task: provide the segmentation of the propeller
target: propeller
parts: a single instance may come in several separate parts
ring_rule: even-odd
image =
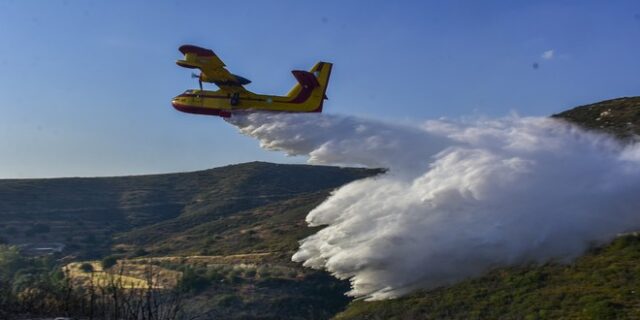
[[[198,75],[194,73],[191,73],[191,77],[194,78],[198,78],[198,80],[199,86],[201,91],[203,91],[203,87],[202,82],[201,75]]]

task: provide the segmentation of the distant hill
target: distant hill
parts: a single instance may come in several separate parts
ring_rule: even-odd
[[[278,251],[294,251],[297,247],[297,241],[314,231],[306,227],[304,218],[308,212],[326,198],[330,191],[349,182],[376,174],[381,171],[375,170],[299,165],[280,165],[265,163],[252,163],[225,167],[213,170],[217,175],[206,182],[189,189],[191,193],[187,202],[183,202],[179,214],[157,222],[117,235],[115,239],[116,244],[141,246],[152,252],[163,254],[234,254],[269,250]]]
[[[155,175],[103,178],[79,178],[0,180],[0,232],[6,242],[16,244],[56,242],[67,245],[64,252],[82,257],[105,254],[113,243],[121,244],[120,248],[135,246],[153,250],[159,248],[165,253],[197,253],[202,248],[198,242],[177,246],[170,238],[188,232],[192,227],[202,231],[203,224],[219,222],[239,213],[269,205],[295,203],[300,207],[304,203],[308,207],[320,201],[332,190],[348,182],[376,174],[376,170],[300,165],[284,165],[255,162],[195,172]],[[170,241],[169,247],[162,244]]]
[[[552,117],[565,119],[589,129],[607,132],[621,138],[627,139],[636,136],[640,136],[640,97],[625,97],[616,99],[607,100],[587,105],[581,106],[553,115]]]
[[[103,178],[0,180],[0,241],[22,246],[27,254],[51,253],[62,262],[96,259],[109,255],[122,259],[145,257],[159,257],[154,262],[170,269],[189,272],[200,283],[187,304],[193,311],[225,319],[277,318],[326,319],[343,309],[350,300],[343,295],[348,289],[348,283],[334,278],[323,272],[306,269],[290,260],[300,240],[318,230],[308,227],[304,220],[307,213],[325,199],[331,191],[349,182],[379,174],[380,170],[301,165],[287,165],[253,162],[195,172],[157,175]]]

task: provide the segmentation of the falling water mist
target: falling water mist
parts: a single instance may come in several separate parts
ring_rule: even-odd
[[[252,113],[233,116],[229,121],[243,133],[259,140],[263,148],[293,155],[306,155],[312,164],[352,165],[389,168],[387,172],[378,176],[353,182],[333,191],[329,198],[309,213],[306,219],[310,226],[327,226],[319,232],[303,240],[293,259],[309,267],[327,270],[337,277],[351,280],[352,290],[347,294],[372,300],[397,297],[417,289],[435,288],[481,274],[495,267],[554,261],[567,262],[585,252],[591,245],[605,243],[619,234],[640,229],[640,146],[623,144],[608,136],[585,131],[561,120],[518,116],[470,121],[426,121],[419,125],[396,124],[339,115]]]

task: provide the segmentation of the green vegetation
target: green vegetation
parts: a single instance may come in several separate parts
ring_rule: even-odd
[[[197,293],[202,291],[208,287],[211,283],[211,279],[203,275],[205,272],[196,272],[191,266],[187,266],[183,268],[183,277],[179,285],[182,290],[189,292],[193,292]]]
[[[61,268],[46,257],[24,257],[16,247],[0,246],[0,319],[30,319],[42,316],[63,315],[84,319],[122,319],[133,320],[146,319],[169,320],[194,319],[194,315],[184,311],[182,293],[175,290],[160,290],[148,287],[142,290],[131,290],[124,287],[122,282],[113,281],[85,286],[75,286],[65,275]],[[93,272],[93,265],[86,263],[79,267],[88,272]]]
[[[480,278],[467,280],[447,288],[441,288],[426,292],[415,293],[395,300],[371,302],[358,301],[351,304],[347,310],[339,315],[336,319],[538,319],[640,319],[640,235],[627,235],[617,239],[608,246],[594,250],[571,264],[551,264],[516,268],[498,269]]]
[[[103,258],[101,262],[102,269],[104,270],[108,269],[117,264],[117,257],[113,256],[108,256],[104,258]]]
[[[117,273],[113,278],[137,285],[145,279],[139,274],[145,269],[143,260],[152,259],[152,264],[182,272],[179,288],[188,310],[218,318],[273,318],[326,319],[343,309],[350,300],[343,295],[349,286],[321,272],[305,269],[289,260],[299,240],[317,230],[306,226],[304,219],[308,211],[325,199],[331,190],[351,181],[379,174],[379,170],[297,165],[280,165],[256,162],[190,173],[132,177],[69,179],[0,180],[0,220],[5,230],[14,229],[13,233],[3,233],[8,243],[25,245],[29,248],[46,248],[59,243],[65,245],[63,252],[45,251],[54,259],[72,255],[91,262],[74,264],[74,278],[89,288],[91,276],[98,284],[110,282],[102,270]],[[37,255],[44,254],[34,249],[23,253]]]
[[[93,265],[89,263],[84,263],[80,265],[80,270],[86,273],[90,273],[94,271]]]
[[[132,256],[135,257],[139,257],[143,256],[148,255],[148,252],[143,248],[139,248],[134,251]]]
[[[21,255],[19,249],[14,246],[0,245],[0,319],[10,319],[16,314],[20,312],[25,312],[29,308],[39,308],[44,303],[44,299],[54,299],[57,297],[62,298],[64,284],[63,277],[59,271],[54,270],[53,265],[51,260],[46,258],[28,258]]]
[[[45,243],[61,243],[66,245],[65,253],[84,259],[97,259],[115,252],[114,245],[120,253],[135,256],[151,254],[195,254],[225,241],[220,233],[226,230],[226,224],[239,225],[236,216],[249,214],[252,210],[268,205],[316,194],[314,198],[307,201],[321,201],[331,190],[351,181],[377,174],[376,170],[297,165],[281,165],[256,162],[196,172],[128,177],[0,180],[0,218],[6,231],[1,234],[8,243],[16,244]],[[194,228],[207,233],[206,238],[197,238],[191,234]],[[206,230],[201,226],[207,223],[217,223]],[[213,242],[206,246],[198,240],[206,241],[211,238]]]

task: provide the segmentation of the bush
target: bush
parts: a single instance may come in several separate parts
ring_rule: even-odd
[[[143,248],[139,248],[135,250],[133,254],[134,257],[146,256],[149,253]]]
[[[272,274],[268,267],[262,266],[257,269],[257,273],[260,278],[264,279],[268,279],[272,277]]]
[[[103,258],[101,262],[101,263],[103,270],[109,269],[110,268],[115,265],[116,265],[117,261],[117,258],[114,256],[108,256],[104,258]]]
[[[234,273],[227,275],[226,281],[231,284],[239,284],[243,282],[244,280],[244,279],[236,274],[232,274]]]
[[[180,288],[185,291],[190,292],[199,292],[207,288],[210,284],[210,280],[196,273],[192,268],[186,267],[183,272],[183,276],[180,283]]]
[[[613,242],[611,246],[612,249],[619,250],[640,245],[640,239],[637,235],[633,234],[634,235],[625,235],[620,237],[613,241]]]
[[[206,277],[212,282],[219,282],[219,281],[224,279],[225,278],[225,274],[220,270],[216,268],[214,269],[208,270]]]
[[[619,309],[620,306],[617,305],[608,301],[599,301],[589,305],[588,304],[582,313],[589,319],[613,319],[618,318]]]
[[[250,278],[254,278],[256,276],[257,272],[255,269],[249,269],[245,271],[244,276]]]
[[[89,263],[84,263],[80,266],[80,270],[86,273],[89,273],[94,271],[93,265]]]
[[[0,245],[0,281],[3,278],[11,278],[16,271],[28,265],[25,260],[22,256],[21,257],[18,247],[12,246]]]

